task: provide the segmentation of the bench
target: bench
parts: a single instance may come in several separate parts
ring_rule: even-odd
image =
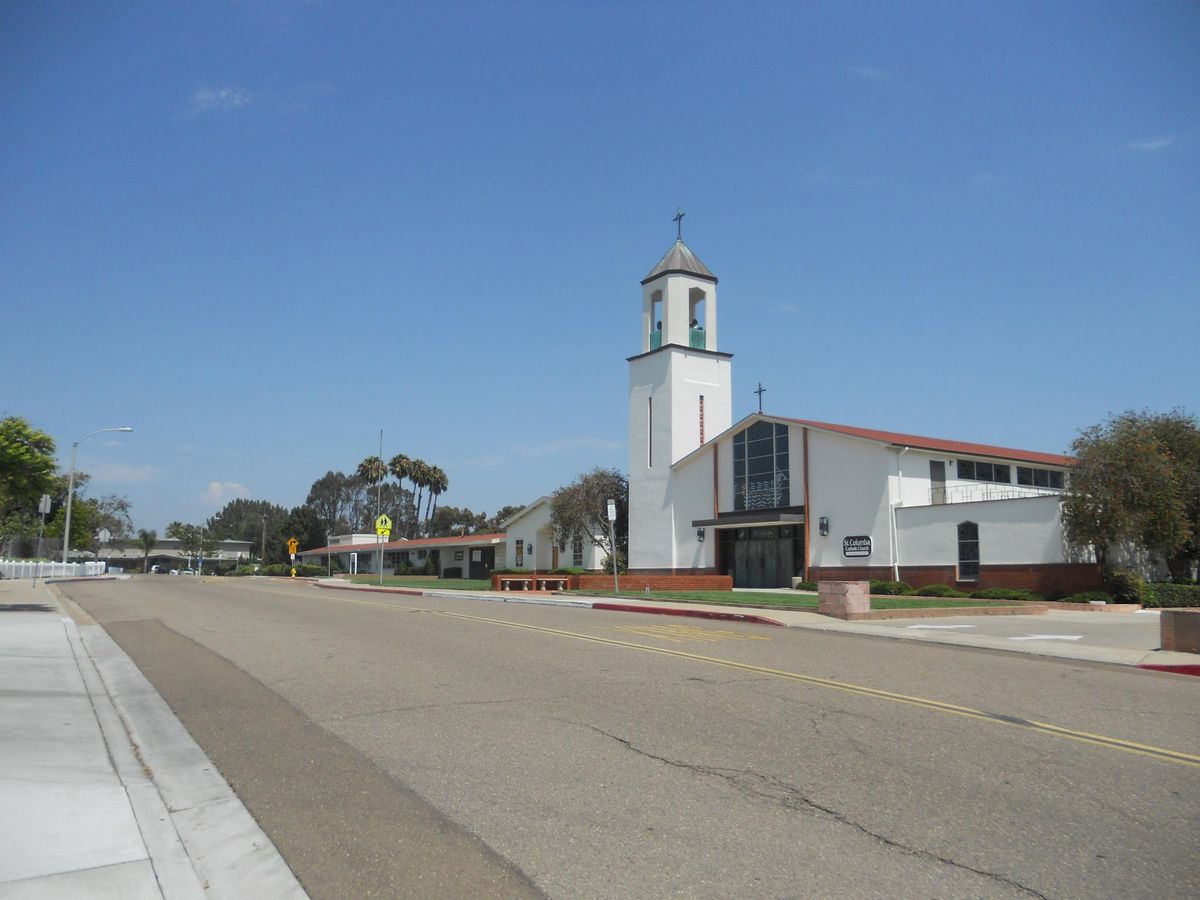
[[[518,576],[503,575],[497,576],[501,591],[509,591],[514,589],[513,584],[517,585],[516,590],[530,590],[534,589],[534,579],[530,576]]]
[[[566,590],[569,582],[569,578],[565,576],[538,576],[534,579],[535,583],[535,589],[540,590]]]

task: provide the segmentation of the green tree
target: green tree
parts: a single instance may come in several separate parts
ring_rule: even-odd
[[[366,483],[376,487],[376,504],[375,517],[382,513],[382,504],[381,487],[388,474],[387,466],[379,456],[370,456],[361,461],[356,470],[356,475]]]
[[[356,477],[331,470],[312,484],[305,503],[321,521],[327,534],[338,534],[353,531],[357,527],[356,514],[361,504],[361,497],[364,493],[364,483]]]
[[[611,561],[615,556],[620,566],[627,555],[628,510],[628,479],[619,470],[598,468],[581,475],[568,485],[560,488],[552,494],[550,527],[554,541],[561,547],[577,539],[592,544],[602,550]],[[607,502],[611,498],[617,504],[616,535],[616,548],[612,544],[607,514]]]
[[[426,533],[428,533],[430,524],[437,507],[437,498],[448,489],[449,484],[447,474],[439,466],[430,466],[429,477],[430,502],[426,517]]]
[[[139,529],[137,533],[137,545],[143,550],[144,556],[144,565],[143,569],[144,573],[148,572],[148,558],[151,552],[157,544],[157,532],[153,529]]]
[[[519,505],[505,505],[498,510],[492,517],[485,517],[485,521],[480,527],[480,531],[486,533],[499,533],[504,531],[504,523],[518,512],[520,512],[523,507]]]
[[[238,498],[229,502],[205,522],[205,529],[218,540],[250,541],[252,548],[260,549],[265,524],[269,537],[288,516],[288,509],[265,500]]]
[[[24,418],[8,417],[0,421],[0,520],[12,513],[35,513],[41,495],[52,491],[57,470],[54,439],[47,434],[34,428]]]
[[[1194,417],[1176,409],[1170,413],[1126,412],[1083,431],[1070,446],[1074,460],[1063,504],[1063,522],[1068,541],[1074,546],[1091,548],[1101,566],[1108,570],[1112,548],[1122,545],[1134,546],[1165,562],[1174,577],[1186,577],[1200,556],[1200,426]]]
[[[413,462],[407,455],[400,453],[391,458],[388,464],[389,471],[398,481],[402,489],[406,479],[411,479],[414,471]],[[411,537],[415,530],[416,514],[412,502],[416,486],[414,482],[413,489],[408,492],[408,501],[398,519],[403,522],[402,533]]]
[[[291,510],[288,515],[283,527],[286,539],[294,537],[298,542],[300,551],[315,549],[326,545],[326,534],[323,523],[313,510],[307,506],[298,506]]]

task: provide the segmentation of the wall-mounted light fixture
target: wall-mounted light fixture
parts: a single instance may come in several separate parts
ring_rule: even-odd
[[[702,543],[705,541],[706,533],[704,527],[698,527],[696,534],[696,538],[698,542]]]
[[[821,516],[819,519],[819,532],[821,536],[828,536],[829,532],[829,518],[825,516]]]

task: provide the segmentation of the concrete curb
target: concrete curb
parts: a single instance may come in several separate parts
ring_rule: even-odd
[[[124,784],[165,898],[240,898],[254,896],[308,898],[291,869],[203,751],[134,663],[99,624],[79,627],[66,616],[63,621],[97,713],[113,764]]]
[[[588,604],[592,609],[689,617],[742,622],[756,624],[785,627],[783,622],[758,615],[700,609],[690,610],[685,608],[641,606],[604,602],[593,602]]]

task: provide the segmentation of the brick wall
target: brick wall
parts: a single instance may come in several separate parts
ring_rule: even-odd
[[[968,592],[992,588],[1004,588],[1029,590],[1047,597],[1068,595],[1085,591],[1103,589],[1099,566],[1094,564],[1052,564],[1032,565],[1011,564],[981,566],[978,580],[967,582],[956,581],[956,566],[900,566],[901,580],[914,586],[943,584]],[[810,580],[892,580],[891,567],[814,567],[809,570]]]

